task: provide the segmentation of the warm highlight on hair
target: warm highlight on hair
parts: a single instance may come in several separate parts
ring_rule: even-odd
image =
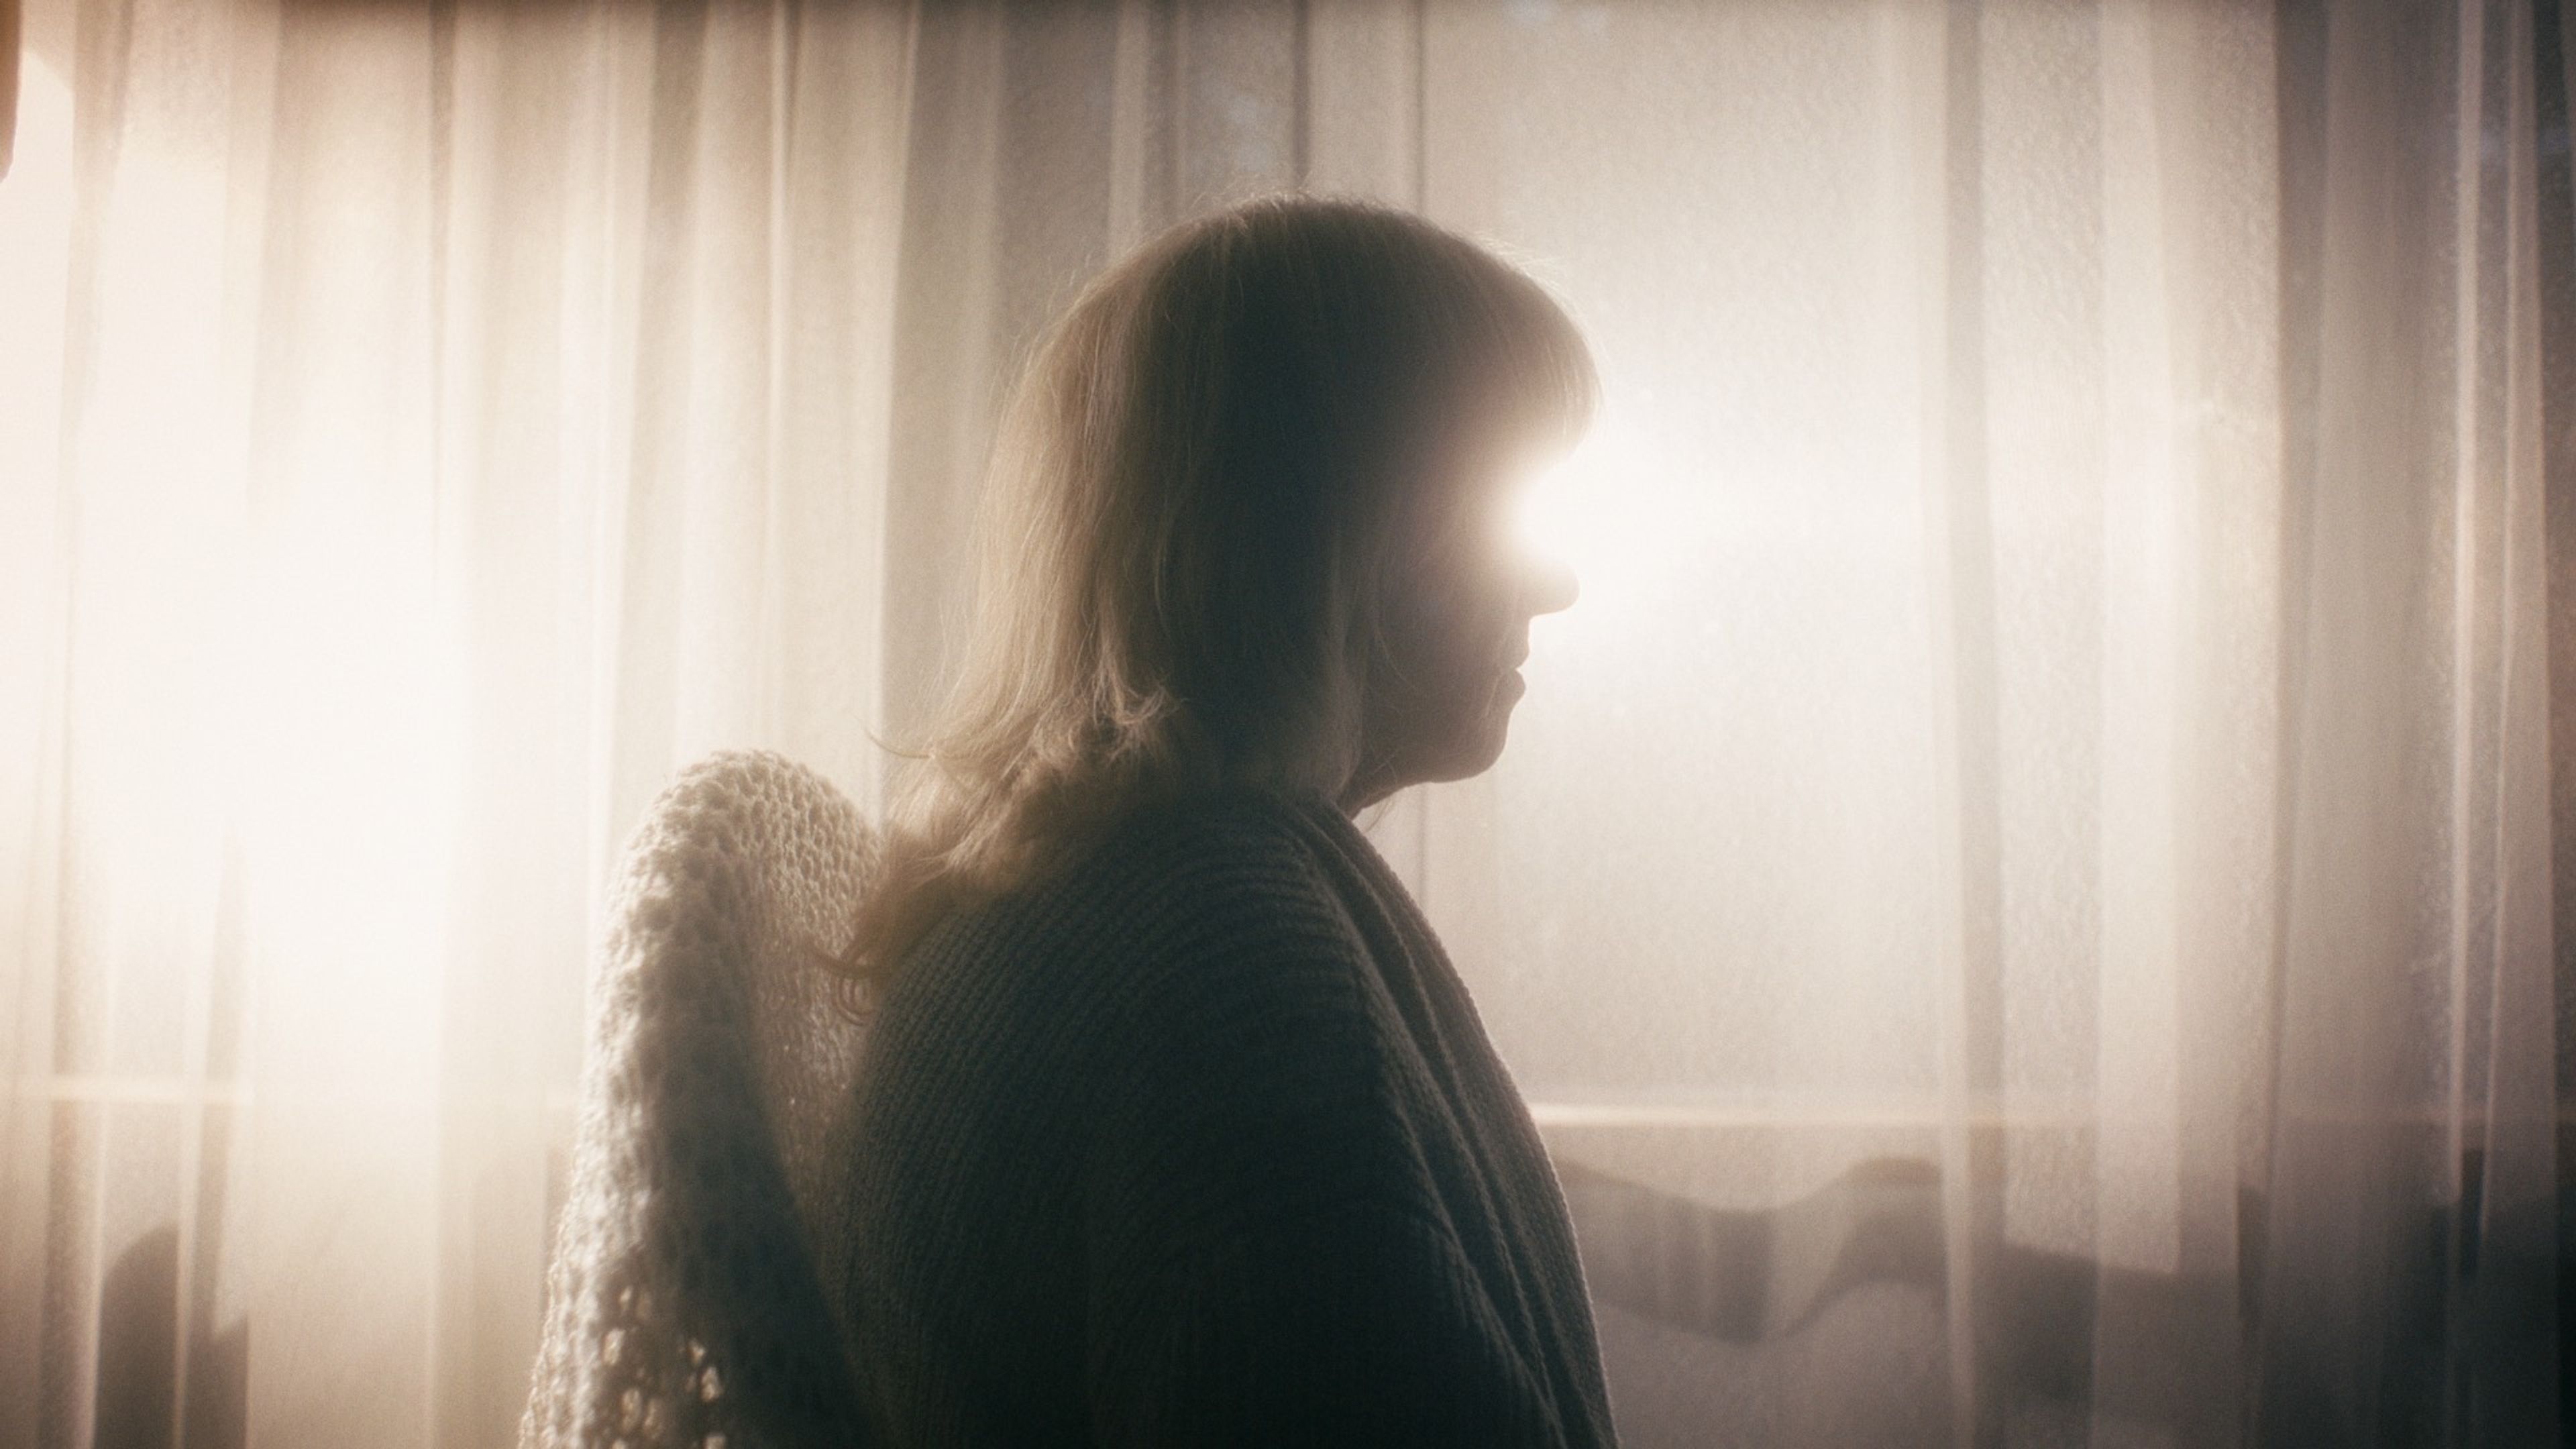
[[[1598,384],[1575,325],[1537,284],[1473,243],[1406,212],[1364,203],[1285,195],[1256,201],[1175,227],[1093,280],[1043,336],[1004,414],[985,486],[977,616],[959,676],[927,743],[898,784],[846,968],[878,981],[923,933],[953,910],[1027,883],[1128,810],[1204,791],[1243,786],[1340,794],[1359,764],[1361,699],[1386,660],[1378,623],[1385,592],[1457,516],[1460,490],[1517,448],[1580,432]]]

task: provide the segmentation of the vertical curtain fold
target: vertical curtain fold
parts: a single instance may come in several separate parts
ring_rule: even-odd
[[[2323,124],[2321,172],[2302,197],[2316,249],[2311,294],[2287,325],[2313,358],[2312,472],[2292,472],[2303,592],[2291,645],[2300,651],[2288,742],[2294,767],[2269,1173],[2255,1424],[2260,1435],[2503,1443],[2551,1431],[2556,1404],[2554,1299],[2555,1093],[2545,831],[2534,829],[2551,770],[2542,735],[2541,398],[2533,9],[2470,3],[2439,12],[2327,6],[2305,69],[2284,81]]]
[[[2563,424],[2576,414],[2576,175],[2570,165],[2570,94],[2576,94],[2576,49],[2570,49],[2566,12],[2553,0],[2532,7],[2532,98],[2535,144],[2531,237],[2539,339],[2540,483],[2537,534],[2546,638],[2525,637],[2521,679],[2546,682],[2547,826],[2525,822],[2524,831],[2545,831],[2549,878],[2544,909],[2524,905],[2523,921],[2545,921],[2543,941],[2516,940],[2510,949],[2545,953],[2552,963],[2555,1040],[2555,1333],[2562,1355],[2576,1342],[2576,1195],[2567,1185],[2576,1178],[2576,764],[2576,677],[2576,429]],[[2576,1424],[2576,1375],[2558,1375],[2557,1410],[2560,1426]],[[2520,545],[2531,549],[2534,534],[2523,534]]]

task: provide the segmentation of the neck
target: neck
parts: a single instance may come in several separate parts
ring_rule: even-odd
[[[1345,815],[1356,816],[1359,812],[1388,798],[1410,782],[1399,777],[1395,771],[1381,767],[1365,767],[1355,773],[1335,798],[1335,802]]]

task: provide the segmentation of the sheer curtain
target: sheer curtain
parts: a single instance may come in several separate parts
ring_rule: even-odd
[[[1458,80],[1433,86],[1432,209],[1525,242],[1560,266],[1617,373],[1597,481],[1558,527],[1593,558],[1589,599],[1546,635],[1503,767],[1434,804],[1428,897],[1566,1157],[1629,1181],[1591,1184],[1587,1247],[1630,1423],[1739,1425],[1772,1442],[2191,1443],[2542,1442],[2559,1385],[2551,1306],[2555,1181],[2537,163],[2536,79],[2563,96],[2526,7],[2102,5],[1658,9],[1548,27],[1461,18],[1449,32]]]
[[[121,1445],[184,1441],[306,1447],[508,1443],[533,1346],[553,1158],[569,1132],[589,910],[621,833],[674,767],[721,745],[775,746],[870,794],[880,685],[893,285],[904,182],[910,16],[892,9],[138,3],[30,6],[25,120],[8,189],[13,364],[37,370],[8,427],[10,623],[11,1126],[7,1169],[8,1323],[0,1443]]]
[[[1487,778],[1410,794],[1370,823],[1439,924],[1557,1153],[1596,1294],[1621,1430],[1635,1445],[2543,1443],[2565,1422],[2566,1106],[2576,1093],[2565,933],[2575,725],[2567,408],[2576,339],[2565,54],[2555,6],[2104,0],[1677,3],[401,4],[332,0],[28,0],[17,160],[0,189],[0,1044],[11,1084],[0,1170],[0,1444],[504,1445],[532,1353],[547,1221],[570,1117],[589,914],[621,834],[669,771],[715,747],[778,747],[875,801],[885,735],[917,725],[954,644],[976,463],[1016,350],[1080,277],[1153,228],[1240,193],[1299,184],[1393,199],[1510,247],[1571,300],[1610,375],[1609,412],[1532,521],[1585,575],[1585,601],[1540,629],[1511,749]]]

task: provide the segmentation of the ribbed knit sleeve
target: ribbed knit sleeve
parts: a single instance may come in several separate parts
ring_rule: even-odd
[[[1107,1025],[1114,1072],[1091,1130],[1086,1187],[1088,1383],[1096,1441],[1116,1445],[1560,1445],[1567,1441],[1540,1378],[1524,1360],[1462,1247],[1407,1109],[1435,1096],[1386,1036],[1399,1025],[1354,924],[1319,877],[1218,867],[1180,868],[1176,907],[1138,941],[1138,988]]]

